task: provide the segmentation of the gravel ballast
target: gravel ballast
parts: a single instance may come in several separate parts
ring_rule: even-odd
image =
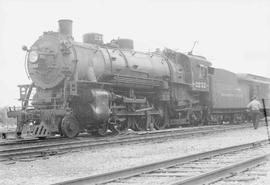
[[[141,143],[126,145],[117,145],[110,147],[85,150],[78,152],[72,152],[58,156],[53,156],[49,158],[40,158],[33,161],[19,161],[7,163],[0,163],[0,185],[12,185],[16,184],[27,185],[37,185],[50,184],[76,178],[108,172],[136,166],[163,160],[192,154],[215,149],[235,145],[267,139],[266,127],[261,127],[257,130],[249,128],[240,130],[228,131],[219,133],[188,137],[189,138],[174,139],[165,141]]]

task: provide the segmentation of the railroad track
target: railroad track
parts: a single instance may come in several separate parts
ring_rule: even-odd
[[[231,176],[237,172],[242,171],[265,161],[270,157],[270,147],[268,139],[262,141],[256,142],[235,146],[219,149],[183,157],[163,161],[112,172],[93,176],[66,181],[54,184],[55,185],[67,185],[99,184],[114,185],[121,184],[119,185],[127,184],[131,185],[140,184],[160,184],[183,185],[207,184],[217,182],[226,177]]]
[[[166,133],[173,132],[178,132],[197,131],[202,131],[212,129],[224,129],[224,130],[228,128],[228,129],[241,128],[251,127],[251,124],[243,124],[241,125],[219,125],[209,126],[191,127],[181,128],[161,130],[151,131],[152,132],[146,131],[141,131],[132,133],[129,135],[138,135],[138,136],[142,135],[146,135],[146,134],[150,135]],[[32,138],[20,139],[12,139],[6,140],[0,139],[0,147],[3,146],[19,145],[28,144],[43,143],[50,142],[54,142],[62,140],[66,140],[73,141],[83,138],[90,137],[93,139],[98,137],[94,137],[89,134],[79,134],[81,135],[73,139],[71,139],[59,136],[51,137],[49,137],[45,139]],[[106,138],[108,137],[104,137],[102,138]],[[110,137],[112,136],[107,136]]]
[[[215,127],[211,126],[207,128],[207,127],[193,129],[192,128],[186,129],[174,129],[165,131],[147,132],[137,133],[134,135],[119,136],[103,138],[91,138],[77,139],[55,140],[45,141],[47,140],[31,143],[32,144],[26,143],[16,145],[16,143],[12,143],[0,145],[1,148],[0,153],[0,162],[10,160],[15,160],[25,158],[41,157],[65,153],[65,152],[73,150],[77,150],[83,148],[87,148],[105,146],[119,144],[129,143],[144,142],[156,140],[160,140],[170,138],[189,137],[187,136],[195,135],[211,133],[219,132],[229,130],[241,129],[250,127],[250,125],[233,126]]]
[[[213,185],[227,185],[244,184],[253,185],[251,184],[261,185],[265,184],[263,185],[269,184],[269,178],[270,172],[269,174],[270,168],[270,162],[268,161],[263,161],[258,163],[256,166],[255,162],[253,167],[249,167],[245,170],[240,170],[242,171],[238,173],[234,173],[230,175],[228,175],[210,184]]]

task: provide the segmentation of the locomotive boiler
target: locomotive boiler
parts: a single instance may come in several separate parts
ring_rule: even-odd
[[[116,132],[126,129],[140,130],[163,129],[170,126],[191,123],[199,123],[203,118],[203,112],[209,101],[209,79],[211,72],[211,64],[203,57],[184,54],[167,49],[162,52],[141,52],[133,50],[133,41],[129,39],[112,40],[109,44],[103,44],[102,35],[97,33],[91,33],[83,35],[83,42],[76,42],[72,35],[72,20],[59,20],[59,32],[45,32],[30,48],[24,47],[27,52],[26,65],[27,72],[32,81],[31,85],[19,85],[22,107],[9,109],[8,116],[17,118],[17,134],[20,135],[23,125],[30,124],[34,125],[33,134],[37,137],[45,137],[50,135],[59,134],[69,137],[74,137],[84,130],[95,135],[104,135],[109,130]]]

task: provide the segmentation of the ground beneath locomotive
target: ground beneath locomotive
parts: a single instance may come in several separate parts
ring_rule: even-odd
[[[161,142],[151,142],[128,145],[124,145],[93,149],[74,153],[69,153],[65,155],[50,157],[28,162],[20,161],[7,165],[2,164],[3,167],[0,170],[1,177],[0,184],[31,184],[35,185],[44,184],[49,184],[70,179],[92,175],[135,166],[175,157],[188,155],[209,150],[255,141],[268,138],[265,127],[261,127],[257,130],[249,128],[242,130],[229,131],[202,136],[193,136],[188,138],[169,140]]]

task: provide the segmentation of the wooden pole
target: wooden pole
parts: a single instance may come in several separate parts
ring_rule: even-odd
[[[263,107],[263,111],[266,125],[267,131],[267,132],[269,143],[270,145],[270,140],[269,129],[268,124],[267,113],[265,103],[265,99],[262,99]]]

